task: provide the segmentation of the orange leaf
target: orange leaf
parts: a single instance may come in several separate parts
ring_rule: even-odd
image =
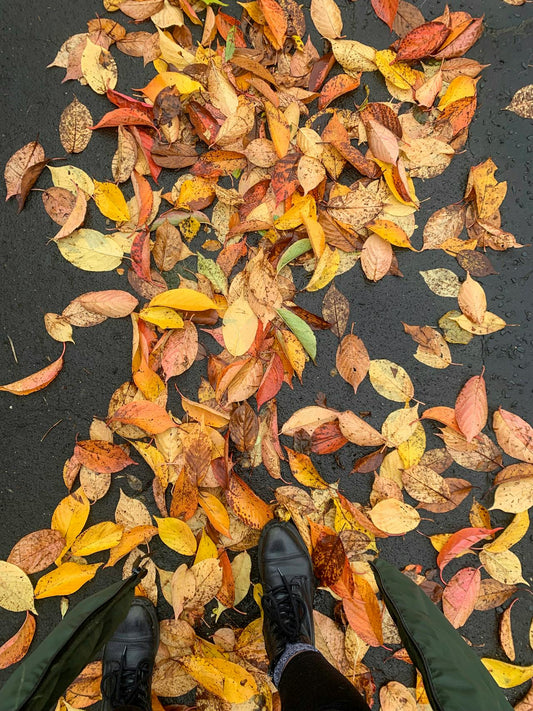
[[[269,28],[277,43],[276,49],[282,49],[284,40],[287,30],[287,17],[281,6],[274,0],[259,0],[258,4],[263,13]]]
[[[230,537],[229,522],[229,517],[226,509],[220,500],[212,493],[205,491],[199,491],[199,503],[206,514],[211,524],[217,531],[223,535]]]
[[[42,389],[48,385],[57,377],[63,366],[63,358],[65,350],[65,345],[64,343],[62,355],[55,361],[49,365],[33,374],[23,379],[0,387],[0,391],[10,392],[15,395],[20,396],[26,395]]]
[[[392,31],[392,26],[398,10],[399,0],[371,0],[373,9],[378,17],[389,26]]]
[[[373,591],[366,579],[360,576],[354,575],[354,579],[355,585],[352,597],[343,599],[343,608],[350,625],[361,638],[365,642],[371,646],[377,647],[383,645],[383,636],[379,604]]]
[[[226,498],[234,513],[245,523],[252,528],[260,530],[273,518],[272,508],[258,497],[248,485],[239,477],[235,474],[232,474],[226,492]]]
[[[0,669],[4,669],[21,660],[26,654],[30,646],[34,636],[36,624],[34,616],[27,611],[25,621],[18,631],[0,647]]]
[[[102,440],[89,440],[85,441],[78,441],[75,446],[74,451],[75,456],[81,464],[98,473],[114,473],[119,471],[132,464],[137,464],[124,451],[121,447]]]
[[[340,96],[354,90],[359,86],[361,73],[357,78],[344,74],[339,74],[328,81],[322,89],[318,102],[318,108],[321,110],[325,108],[334,100]]]
[[[108,422],[118,422],[137,426],[148,434],[159,434],[170,428],[177,426],[163,407],[153,402],[145,401],[135,401],[124,405],[117,409],[113,415],[108,420]]]

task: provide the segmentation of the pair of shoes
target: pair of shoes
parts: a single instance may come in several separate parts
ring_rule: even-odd
[[[292,524],[272,520],[263,530],[258,548],[259,570],[264,592],[262,600],[263,612],[263,630],[266,649],[272,670],[288,645],[296,643],[314,644],[313,605],[314,579],[312,563],[305,544]],[[106,646],[103,659],[102,695],[103,699],[102,711],[151,711],[151,677],[159,640],[158,621],[154,606],[147,598],[136,597],[127,616]]]

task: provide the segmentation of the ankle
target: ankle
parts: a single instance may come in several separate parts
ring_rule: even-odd
[[[272,679],[275,686],[279,688],[279,683],[283,672],[288,663],[296,656],[304,652],[318,652],[318,650],[311,644],[303,642],[288,643],[281,656],[274,662],[272,670]]]

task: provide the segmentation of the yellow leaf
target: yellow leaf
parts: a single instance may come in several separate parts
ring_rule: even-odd
[[[289,458],[289,465],[292,473],[296,480],[303,485],[311,488],[324,489],[328,489],[329,485],[320,475],[309,456],[291,449],[286,448]]]
[[[163,32],[158,27],[159,39],[159,43],[161,54],[161,58],[168,63],[174,65],[179,70],[183,69],[188,66],[197,62],[195,56],[176,43],[171,37],[168,32]]]
[[[217,308],[214,301],[204,294],[193,289],[187,288],[178,288],[163,292],[157,295],[150,301],[149,306],[165,306],[185,311],[203,311]]]
[[[57,506],[52,516],[51,529],[59,531],[65,539],[66,544],[64,549],[56,562],[60,562],[64,554],[70,547],[72,543],[82,531],[88,517],[90,509],[89,500],[81,488],[64,498]]]
[[[90,176],[82,170],[72,165],[57,167],[47,166],[51,173],[53,185],[56,187],[63,188],[76,195],[78,187],[88,195],[93,195],[94,191],[94,183]]]
[[[83,228],[76,231],[56,243],[63,257],[80,269],[93,272],[109,271],[118,267],[122,263],[123,251],[114,240],[95,230]]]
[[[224,315],[223,320],[222,332],[226,349],[234,356],[240,356],[247,352],[254,341],[257,331],[258,323],[258,319],[245,298],[242,296],[231,303]]]
[[[72,545],[71,550],[74,555],[79,556],[86,556],[104,550],[112,548],[120,542],[123,532],[123,526],[117,524],[112,522],[101,522],[89,528],[76,538]]]
[[[169,480],[169,468],[166,460],[162,453],[155,447],[144,442],[132,440],[131,443],[141,455],[158,478],[164,490],[168,486]]]
[[[388,399],[399,402],[408,402],[414,397],[414,388],[411,379],[405,370],[400,366],[386,359],[379,359],[375,360],[371,360],[369,368],[369,375],[371,383],[374,388],[379,394]]]
[[[88,39],[81,57],[81,69],[84,77],[91,88],[98,94],[105,94],[108,89],[114,89],[116,85],[118,76],[116,63],[109,51]]]
[[[497,683],[502,688],[511,688],[526,682],[533,677],[533,665],[524,667],[518,666],[490,658],[482,658],[481,661]]]
[[[300,379],[304,370],[307,358],[305,350],[296,336],[291,332],[282,328],[278,337],[284,351],[292,367]]]
[[[211,427],[219,428],[227,426],[229,422],[229,415],[219,411],[203,403],[196,403],[182,396],[182,406],[189,416],[198,422],[202,423]]]
[[[112,566],[125,555],[129,554],[132,550],[140,545],[148,543],[151,539],[159,531],[156,527],[149,525],[139,525],[129,530],[125,531],[118,545],[114,547],[110,550],[109,559],[104,567],[108,567]]]
[[[479,552],[480,561],[490,576],[499,582],[509,585],[520,583],[529,584],[522,576],[522,568],[520,560],[515,554],[508,550],[495,553],[484,549]]]
[[[289,230],[294,229],[302,224],[304,216],[316,219],[316,203],[312,195],[307,195],[303,197],[296,194],[293,197],[293,205],[283,215],[275,220],[274,224],[277,230]]]
[[[125,199],[120,189],[114,183],[94,181],[94,200],[98,208],[103,215],[108,218],[118,222],[127,222],[130,218],[130,213]]]
[[[413,249],[408,237],[404,230],[391,220],[383,219],[375,219],[365,226],[394,246]]]
[[[192,209],[196,200],[212,200],[215,196],[215,191],[213,182],[200,177],[196,177],[192,179],[185,180],[181,183],[177,200],[175,202],[176,207],[181,208]]]
[[[322,254],[317,263],[312,277],[306,287],[306,291],[316,291],[323,288],[336,276],[340,262],[340,255],[338,249],[333,249],[326,245]]]
[[[461,99],[476,96],[476,80],[468,76],[458,76],[453,79],[449,85],[445,93],[441,98],[438,105],[438,109],[442,111],[450,104]]]
[[[153,307],[149,306],[142,309],[139,314],[140,318],[163,329],[183,328],[183,318],[174,310],[168,307]]]
[[[194,655],[180,658],[180,662],[191,676],[208,691],[230,703],[243,703],[247,701],[254,695],[258,693],[257,685],[252,675],[242,667],[238,665],[223,659],[213,658],[209,659]]]
[[[368,515],[375,526],[386,533],[393,535],[402,535],[416,528],[420,521],[420,517],[417,511],[409,505],[399,500],[390,498],[380,501],[370,510]]]
[[[421,422],[416,423],[415,432],[406,440],[398,446],[398,452],[405,468],[407,469],[418,464],[420,461],[425,451],[426,445],[426,437],[424,428]]]
[[[322,256],[326,247],[326,243],[324,230],[318,221],[314,218],[306,215],[302,213],[302,219],[305,227],[315,255],[318,259]]]
[[[162,518],[154,517],[157,523],[160,538],[168,547],[184,555],[193,555],[196,551],[197,546],[195,537],[188,525],[179,519],[168,517]]]
[[[526,510],[516,514],[512,521],[498,537],[492,542],[484,546],[484,549],[496,553],[502,552],[507,550],[521,540],[528,530],[530,521],[528,511]]]
[[[478,324],[470,320],[466,315],[456,316],[452,317],[455,322],[464,330],[475,335],[487,335],[498,331],[502,329],[506,326],[506,322],[502,318],[491,312],[487,311],[484,315],[482,322]]]
[[[421,73],[414,70],[405,62],[400,61],[392,64],[397,54],[391,50],[383,50],[376,52],[374,60],[377,67],[383,76],[395,86],[401,89],[408,90],[412,89]]]
[[[71,562],[65,562],[56,569],[41,577],[37,583],[35,590],[35,595],[36,599],[40,599],[53,596],[64,595],[69,595],[80,589],[83,585],[94,577],[98,569],[103,563],[87,565]]]
[[[290,144],[291,132],[289,125],[282,111],[274,106],[270,101],[265,101],[265,110],[268,126],[274,146],[276,152],[279,158],[283,158],[287,153]]]
[[[27,574],[14,564],[4,561],[0,561],[0,607],[13,612],[20,612],[28,610],[35,612],[33,586]]]
[[[207,534],[203,528],[202,530],[202,534],[196,553],[194,564],[195,565],[200,562],[209,558],[218,559],[218,551],[216,546],[212,539]]]

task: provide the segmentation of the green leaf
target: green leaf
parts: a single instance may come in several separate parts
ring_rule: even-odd
[[[291,261],[311,249],[311,241],[307,238],[299,240],[288,247],[282,254],[278,263],[277,272],[278,273]]]
[[[315,361],[317,348],[315,335],[309,325],[299,317],[289,310],[284,308],[280,308],[276,311],[288,327],[298,339],[313,361]]]
[[[227,62],[231,60],[235,51],[235,40],[236,26],[232,26],[227,35],[226,44],[224,54],[224,60]]]
[[[198,261],[198,272],[206,277],[212,283],[216,290],[225,295],[228,293],[228,283],[227,278],[219,265],[214,260],[203,257],[200,253],[197,253]]]

